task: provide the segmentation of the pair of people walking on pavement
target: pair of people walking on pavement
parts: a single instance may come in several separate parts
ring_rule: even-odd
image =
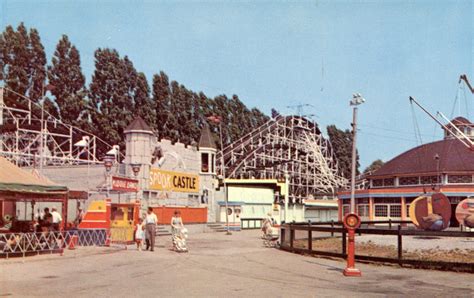
[[[143,240],[147,241],[146,242],[146,251],[151,247],[151,251],[154,251],[156,231],[156,227],[158,222],[157,216],[153,212],[153,210],[150,206],[144,219],[139,219],[139,223],[137,225],[135,235],[136,242],[138,250],[142,250]],[[186,242],[188,235],[188,230],[184,227],[180,211],[176,210],[171,220],[172,241],[174,250],[180,252],[187,252],[188,250]]]
[[[137,249],[141,250],[143,241],[144,239],[146,242],[146,250],[149,250],[151,247],[151,251],[154,251],[155,243],[156,232],[156,228],[158,221],[157,217],[150,206],[144,219],[140,219],[138,224],[136,228],[135,237],[137,245]]]

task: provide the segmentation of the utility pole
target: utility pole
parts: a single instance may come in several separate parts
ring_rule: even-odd
[[[289,175],[287,170],[286,169],[284,174],[285,178],[285,191],[284,195],[285,199],[284,204],[284,211],[285,209],[284,220],[286,224],[288,221],[288,212],[289,196],[289,192],[290,182]]]
[[[44,146],[43,142],[44,142],[43,138],[44,122],[44,104],[45,94],[44,89],[44,85],[43,83],[42,89],[42,93],[41,112],[41,122],[40,141],[40,175],[43,176],[43,161],[44,149],[43,151]]]
[[[357,110],[358,110],[357,106],[365,102],[365,99],[358,93],[353,95],[353,99],[350,101],[350,105],[353,106],[353,120],[352,125],[353,129],[352,152],[352,158],[351,181],[351,187],[350,210],[351,213],[356,213],[355,206],[355,187],[356,165],[356,158],[357,152],[356,147],[357,125]]]
[[[232,234],[229,229],[228,198],[226,183],[225,167],[223,139],[222,132],[222,116],[212,115],[206,118],[215,124],[219,124],[219,132],[221,147],[221,172],[223,181],[224,195],[225,204],[226,226],[226,235],[230,235]]]
[[[3,125],[3,114],[4,98],[4,91],[3,87],[0,87],[0,125]]]
[[[226,233],[227,235],[231,235],[231,233],[229,229],[229,224],[228,203],[228,198],[226,185],[225,176],[224,154],[223,148],[224,149],[223,143],[222,130],[222,121],[219,121],[219,128],[221,147],[221,168],[223,179],[224,197],[225,201],[226,227]]]

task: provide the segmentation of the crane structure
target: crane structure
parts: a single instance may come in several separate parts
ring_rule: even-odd
[[[50,165],[95,164],[102,163],[97,156],[97,147],[100,143],[107,148],[111,146],[102,141],[97,137],[81,129],[63,122],[45,111],[41,105],[32,101],[27,97],[5,87],[0,87],[0,155],[8,159],[19,166],[23,166],[34,167],[38,166],[41,170],[43,165]],[[23,107],[13,107],[7,106],[4,99],[8,96],[22,97],[27,104]]]
[[[346,186],[348,181],[340,173],[330,142],[323,137],[316,123],[300,116],[283,116],[279,115],[218,152],[216,159],[217,163],[218,174],[222,175],[222,161],[224,165],[225,178],[244,179],[276,179],[281,181],[287,177],[289,184],[289,197],[291,203],[302,203],[304,199],[333,194],[339,188]]]
[[[459,78],[459,82],[458,83],[460,84],[462,80],[463,80],[470,90],[473,95],[474,93],[474,89],[470,83],[468,79],[466,74],[461,74]]]
[[[456,139],[469,149],[474,151],[474,142],[472,139],[472,132],[470,128],[469,131],[461,131],[457,126],[457,125],[450,120],[442,113],[438,111],[437,116],[442,119],[440,120],[423,107],[416,99],[411,96],[409,97],[410,103],[415,104],[424,112],[438,124],[446,133],[450,135]],[[470,90],[472,94],[474,94],[474,90],[469,81],[466,74],[462,74],[459,78],[458,84],[461,84],[461,81],[464,81]]]

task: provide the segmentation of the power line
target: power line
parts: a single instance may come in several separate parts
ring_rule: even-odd
[[[367,135],[369,135],[383,138],[392,139],[407,141],[413,142],[416,143],[417,141],[412,139],[397,137],[399,136],[394,136],[382,135],[370,132],[366,132],[361,130],[360,133]]]
[[[410,135],[412,136],[413,134],[413,132],[410,132],[397,130],[386,128],[374,126],[361,124],[358,126],[361,126],[369,128],[381,130],[386,131],[393,132],[401,134]],[[428,137],[433,137],[433,135],[424,134],[420,134],[423,136]]]

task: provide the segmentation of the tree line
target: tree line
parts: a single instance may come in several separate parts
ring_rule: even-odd
[[[220,95],[213,98],[207,96],[202,92],[194,92],[176,81],[172,80],[162,71],[153,75],[150,85],[143,72],[138,71],[127,56],[121,56],[116,49],[99,48],[94,52],[95,67],[90,84],[86,87],[86,80],[82,71],[80,54],[77,48],[72,44],[67,35],[62,35],[49,64],[39,34],[35,27],[28,30],[22,22],[15,30],[12,26],[7,26],[0,36],[0,80],[4,81],[5,86],[43,105],[48,112],[65,123],[79,127],[96,135],[110,144],[123,144],[123,131],[136,116],[141,116],[160,138],[166,138],[174,142],[179,141],[186,144],[195,144],[199,140],[201,128],[207,121],[207,116],[216,115],[222,118],[224,144],[230,143],[257,126],[267,122],[269,117],[256,108],[248,109],[236,94],[229,98],[225,95]],[[9,94],[5,99],[7,105],[20,108],[26,105],[26,100],[16,94]],[[209,123],[213,132],[218,133],[218,127]],[[50,91],[52,98],[45,97],[46,91]]]
[[[81,128],[94,134],[110,144],[118,144],[124,149],[124,130],[136,116],[141,116],[159,137],[188,144],[197,144],[202,126],[208,124],[216,137],[220,129],[206,118],[211,115],[219,116],[222,120],[223,144],[229,144],[269,120],[269,117],[256,108],[249,109],[235,94],[230,97],[223,95],[209,97],[202,92],[196,92],[169,78],[165,72],[161,71],[153,75],[150,85],[144,73],[137,70],[128,56],[121,56],[117,50],[109,48],[98,48],[94,54],[95,68],[88,86],[82,70],[80,54],[75,45],[71,43],[67,35],[61,35],[49,64],[39,34],[35,28],[28,29],[22,22],[16,29],[9,25],[0,35],[0,79],[6,87],[43,105],[44,109],[61,121]],[[349,130],[341,130],[331,124],[326,128],[341,170],[345,177],[350,178],[350,166],[352,137]],[[5,100],[7,106],[23,108],[28,104],[21,96],[9,93]],[[48,90],[53,98],[45,97]],[[271,114],[278,113],[273,109]]]

